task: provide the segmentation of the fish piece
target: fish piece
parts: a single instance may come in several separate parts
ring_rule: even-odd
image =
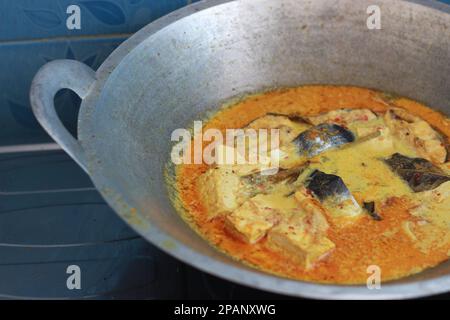
[[[216,164],[223,167],[227,166],[240,177],[249,176],[253,174],[259,174],[268,176],[278,174],[278,165],[273,161],[276,161],[277,154],[277,150],[273,150],[273,155],[268,156],[265,158],[258,157],[253,161],[249,161],[248,157],[249,155],[250,149],[244,150],[240,150],[239,148],[230,146],[223,144],[221,144],[215,147],[215,151],[217,156]],[[260,156],[264,157],[267,155],[262,155]],[[256,156],[258,153],[256,149]]]
[[[254,196],[258,194],[268,194],[274,192],[276,192],[284,195],[293,194],[298,186],[297,180],[300,174],[305,170],[305,166],[300,166],[287,169],[280,168],[277,173],[273,174],[267,175],[262,174],[262,172],[258,172],[243,176],[240,177],[241,181],[247,186],[248,193],[250,196]]]
[[[420,251],[427,254],[432,250],[435,250],[441,246],[446,244],[450,239],[450,218],[449,214],[450,210],[450,181],[447,181],[436,188],[432,190],[414,193],[409,202],[411,206],[410,207],[409,213],[420,220],[410,226],[414,226],[413,234],[416,235],[426,233],[431,241],[418,241],[416,244]]]
[[[450,181],[450,176],[443,171],[443,170],[424,158],[410,158],[395,152],[390,158],[385,160],[385,163],[398,175],[406,182],[414,192],[419,192],[434,189],[445,182]]]
[[[312,157],[321,153],[329,149],[338,147],[347,143],[353,142],[355,138],[354,134],[340,125],[323,123],[309,129],[303,132],[294,139],[293,142],[297,148],[298,154]]]
[[[309,212],[302,214],[293,214],[289,219],[282,221],[276,226],[269,231],[267,244],[269,248],[282,253],[287,254],[295,261],[302,265],[306,269],[312,269],[317,262],[323,259],[335,248],[335,244],[329,239],[323,229],[323,222],[325,218],[320,214],[316,212]]]
[[[268,175],[262,175],[261,172],[254,173],[246,175],[241,178],[247,183],[253,185],[258,188],[266,189],[272,185],[284,181],[288,183],[292,183],[297,180],[299,176],[304,170],[307,164],[304,166],[295,167],[287,169],[280,168],[276,174]]]
[[[346,126],[351,123],[358,121],[365,121],[363,122],[371,121],[377,119],[377,115],[369,109],[337,109],[339,110],[334,110],[315,116],[307,117],[307,120],[311,122],[314,126],[323,123],[333,123]]]
[[[438,187],[435,189],[423,192],[424,196],[429,198],[430,199],[435,203],[442,203],[447,200],[450,204],[450,181],[449,181],[442,184]]]
[[[412,198],[411,201],[410,213],[414,216],[422,219],[419,226],[423,227],[430,226],[441,228],[444,232],[445,237],[450,237],[449,230],[450,232],[450,218],[449,214],[450,210],[450,181],[448,181],[435,188],[436,189],[415,193]],[[433,232],[436,236],[437,243],[445,243],[444,239],[438,234]]]
[[[355,199],[351,195],[351,197],[340,202],[325,202],[324,205],[332,215],[336,224],[340,224],[343,227],[350,223],[352,223],[356,220],[354,218],[360,217],[363,212],[362,208],[360,206]]]
[[[420,118],[409,113],[405,110],[400,108],[390,108],[385,114],[384,118],[387,125],[394,135],[414,148],[419,156],[433,162],[441,164],[445,162],[447,157],[447,152],[444,140],[439,133],[434,130],[428,123]]]
[[[236,209],[249,198],[259,194],[264,194],[275,191],[285,194],[292,193],[296,188],[295,182],[299,175],[304,169],[304,167],[296,167],[289,169],[280,169],[276,174],[268,175],[263,175],[259,172],[242,175],[237,165],[224,165],[211,168],[200,177],[198,181],[198,189],[202,196],[210,219],[222,214],[228,214]]]
[[[267,114],[250,122],[245,128],[258,129],[279,129],[280,146],[285,145],[290,142],[302,132],[309,128],[311,125],[306,122],[305,120],[298,116],[294,115],[288,115],[273,113],[267,113]]]
[[[359,216],[363,211],[343,181],[339,176],[331,174],[327,174],[316,169],[306,180],[306,186],[321,202],[330,214],[336,218],[345,217],[354,217]]]
[[[363,202],[363,207],[367,212],[373,220],[380,221],[382,220],[381,216],[376,212],[375,207],[375,202],[371,201],[372,202]]]
[[[307,188],[313,192],[321,201],[323,201],[330,197],[335,198],[338,200],[347,199],[351,196],[350,192],[343,181],[339,176],[331,174],[327,174],[318,170],[314,170],[311,174],[308,179],[307,184]]]
[[[450,203],[450,181],[448,181],[443,183],[439,186],[434,189],[420,192],[416,193],[414,198],[416,207],[414,209],[423,204],[427,204],[427,203],[431,204],[436,205],[446,202]]]
[[[257,242],[266,235],[267,231],[280,221],[283,212],[288,212],[298,209],[294,199],[286,197],[280,194],[271,194],[269,195],[259,194],[246,201],[237,209],[225,218],[225,225],[227,230],[238,238],[245,242],[252,244]]]

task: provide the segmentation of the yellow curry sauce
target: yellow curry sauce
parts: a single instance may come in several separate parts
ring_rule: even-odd
[[[327,237],[336,245],[331,253],[316,263],[313,268],[305,268],[289,255],[272,249],[266,245],[267,237],[254,244],[249,244],[230,234],[225,227],[225,219],[222,215],[210,220],[197,182],[201,175],[207,171],[208,165],[185,164],[177,167],[176,181],[179,201],[184,209],[183,216],[201,235],[220,250],[245,263],[265,271],[290,278],[317,282],[350,284],[365,283],[368,276],[367,267],[374,264],[381,268],[383,281],[397,279],[435,265],[447,259],[450,249],[450,213],[446,205],[441,206],[435,218],[429,211],[422,216],[411,213],[411,199],[414,195],[400,178],[376,162],[362,165],[359,156],[366,151],[362,145],[360,150],[344,149],[340,151],[331,151],[326,154],[328,161],[319,164],[323,170],[336,170],[359,202],[370,194],[375,200],[386,199],[378,208],[383,220],[377,221],[364,214],[356,222],[340,227],[329,221],[331,226],[327,232]],[[381,114],[394,105],[424,120],[446,137],[450,137],[450,120],[443,115],[417,102],[404,98],[395,98],[373,90],[353,87],[335,86],[305,86],[296,88],[278,90],[248,97],[232,106],[221,110],[208,121],[204,129],[211,128],[222,129],[243,127],[252,121],[268,113],[296,114],[303,116],[311,116],[342,108],[365,108]],[[370,179],[378,180],[381,187],[368,192],[367,183]],[[412,151],[406,148],[400,153],[412,156],[418,156]],[[444,170],[450,170],[448,163],[443,164]],[[362,188],[365,192],[357,192]]]

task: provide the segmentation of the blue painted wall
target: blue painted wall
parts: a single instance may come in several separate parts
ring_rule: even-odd
[[[30,109],[28,98],[29,87],[33,76],[41,66],[48,61],[60,58],[70,58],[79,60],[96,69],[114,49],[131,34],[150,22],[193,1],[187,0],[40,0],[0,0],[0,129],[0,145],[42,142],[50,140],[37,123]],[[75,122],[79,100],[72,92],[62,92],[57,98],[56,103],[60,115],[71,130],[75,131]],[[81,30],[70,30],[66,27],[67,7],[73,3],[81,8]]]

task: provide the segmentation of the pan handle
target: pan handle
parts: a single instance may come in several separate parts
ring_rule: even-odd
[[[69,89],[73,91],[83,100],[88,94],[91,87],[95,81],[95,71],[83,63],[73,60],[62,59],[64,60],[54,60],[44,65],[38,72],[33,79],[30,91],[30,100],[33,112],[39,122],[52,138],[82,167],[82,169],[88,173],[87,168],[86,156],[80,142],[73,137],[63,125],[56,112],[54,104],[54,98],[57,92],[63,89]]]

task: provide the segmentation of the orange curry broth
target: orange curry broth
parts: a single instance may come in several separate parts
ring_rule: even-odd
[[[329,239],[335,243],[336,247],[327,258],[317,263],[313,269],[307,271],[286,256],[272,251],[265,247],[265,239],[253,245],[243,243],[226,232],[223,217],[209,221],[196,187],[196,181],[207,169],[208,165],[182,165],[177,168],[177,188],[182,205],[186,211],[184,218],[205,238],[220,250],[241,261],[264,271],[291,278],[317,282],[353,284],[366,282],[368,276],[367,269],[368,265],[377,265],[382,269],[382,281],[390,280],[405,276],[435,265],[447,259],[447,255],[450,245],[436,246],[427,253],[422,252],[414,246],[412,241],[401,229],[401,222],[407,218],[412,222],[418,219],[409,214],[404,200],[399,198],[391,198],[381,210],[383,221],[375,221],[366,215],[359,222],[340,230],[332,225],[328,232]],[[219,111],[209,120],[203,129],[212,128],[222,129],[229,128],[241,128],[251,121],[270,112],[275,112],[287,114],[314,115],[340,108],[367,108],[377,112],[384,112],[389,107],[381,92],[362,88],[338,86],[305,86],[297,88],[282,89],[249,97],[230,107]],[[447,137],[450,137],[450,120],[443,115],[409,99],[397,98],[389,102],[403,108],[427,121]],[[435,232],[447,232],[437,228]]]

